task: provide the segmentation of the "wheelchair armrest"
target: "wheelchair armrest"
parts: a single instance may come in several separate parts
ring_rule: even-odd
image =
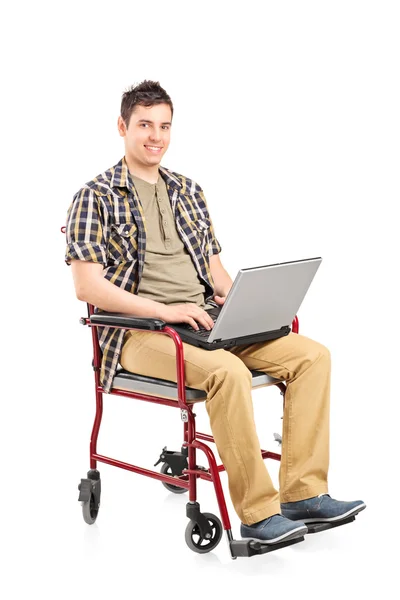
[[[109,326],[147,330],[162,330],[166,325],[165,321],[155,318],[144,318],[131,316],[118,313],[109,313],[105,312],[103,313],[98,313],[90,315],[90,323],[94,325]]]

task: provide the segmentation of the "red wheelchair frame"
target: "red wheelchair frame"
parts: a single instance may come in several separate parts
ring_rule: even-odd
[[[100,475],[97,469],[97,461],[159,480],[171,491],[177,493],[189,491],[189,500],[185,510],[190,521],[186,529],[185,537],[187,545],[194,551],[200,553],[209,552],[217,546],[225,530],[232,558],[263,554],[304,540],[304,537],[272,545],[265,544],[254,540],[233,540],[231,525],[219,474],[225,470],[224,465],[218,465],[211,448],[200,440],[214,443],[214,438],[210,435],[196,431],[195,416],[191,405],[186,399],[184,352],[182,340],[175,330],[162,321],[155,319],[140,318],[106,313],[95,314],[93,305],[88,305],[88,317],[80,319],[81,323],[92,328],[93,350],[94,354],[93,363],[95,381],[96,413],[90,441],[90,468],[85,479],[81,479],[79,488],[84,520],[91,525],[97,518],[100,502]],[[127,330],[148,330],[170,336],[173,340],[176,348],[177,400],[125,390],[112,388],[112,394],[179,408],[184,425],[183,432],[183,442],[181,452],[162,451],[159,461],[164,463],[160,473],[126,463],[97,453],[97,441],[102,418],[104,390],[100,382],[101,352],[97,332],[99,325]],[[200,512],[200,506],[197,500],[197,478],[213,482],[222,522],[215,515]],[[210,468],[198,467],[196,461],[196,450],[204,451]],[[261,449],[263,459],[280,460],[282,455]],[[278,386],[284,398],[287,385],[277,380],[272,384]],[[297,315],[292,324],[292,332],[298,333],[298,320]],[[112,324],[113,317],[118,317],[116,324]],[[168,470],[174,475],[167,475]],[[121,326],[121,317],[124,322]]]

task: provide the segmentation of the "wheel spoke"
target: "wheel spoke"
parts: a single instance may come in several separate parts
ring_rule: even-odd
[[[204,537],[202,537],[199,526],[197,524],[193,529],[193,533],[192,538],[193,536],[193,542],[199,547],[203,547],[202,545],[204,541],[206,541]],[[194,536],[195,536],[199,539],[196,540]]]

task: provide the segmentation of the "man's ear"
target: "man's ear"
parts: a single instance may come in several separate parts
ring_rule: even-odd
[[[123,137],[126,135],[126,129],[127,129],[124,121],[121,116],[119,116],[117,125],[120,136]]]

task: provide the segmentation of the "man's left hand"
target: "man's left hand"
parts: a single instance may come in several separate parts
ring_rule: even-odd
[[[226,296],[223,296],[223,297],[215,295],[213,298],[213,299],[216,303],[217,304],[221,306],[223,305],[226,299]]]

